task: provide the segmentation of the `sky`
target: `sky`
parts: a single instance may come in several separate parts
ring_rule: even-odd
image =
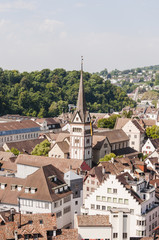
[[[80,70],[81,55],[84,57],[84,71],[91,72],[95,72],[100,71],[106,68],[110,71],[114,69],[122,70],[159,64],[159,0],[0,0],[0,67],[10,70],[29,71],[41,70],[47,68],[52,70],[56,68],[63,68],[67,70]]]

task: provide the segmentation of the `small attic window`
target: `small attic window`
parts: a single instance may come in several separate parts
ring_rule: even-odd
[[[68,188],[68,186],[64,186],[64,190],[67,190]]]
[[[31,193],[34,194],[36,192],[37,188],[31,188]]]
[[[5,183],[1,183],[1,189],[6,189],[4,188],[8,185]]]
[[[29,193],[30,188],[28,187],[25,188],[25,193]]]
[[[61,187],[60,190],[61,193],[63,191],[63,187]]]
[[[80,118],[76,117],[76,121],[79,121],[79,119]]]
[[[18,191],[21,191],[22,189],[22,185],[18,185],[17,188]]]
[[[32,224],[33,222],[34,221],[30,220],[29,219],[28,224]]]
[[[11,186],[11,190],[14,191],[16,190],[17,185],[13,184]]]
[[[43,224],[43,220],[41,218],[39,221],[40,224]]]
[[[55,193],[57,194],[58,193],[58,189],[55,189]]]

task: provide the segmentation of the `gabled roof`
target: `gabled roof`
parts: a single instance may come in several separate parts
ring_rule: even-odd
[[[79,169],[83,161],[78,159],[57,158],[41,156],[30,155],[20,154],[17,158],[17,164],[19,164],[23,165],[39,167],[44,166],[50,164],[61,170],[63,172],[67,172],[71,167],[73,171],[74,170]]]
[[[78,223],[78,227],[108,227],[108,226],[110,227],[111,225],[109,221],[109,216],[107,215],[78,215],[77,218]]]
[[[56,142],[54,146],[57,144],[59,148],[60,148],[63,153],[69,153],[69,144],[65,141],[61,142]]]
[[[9,149],[10,151],[12,147],[13,148],[19,149],[17,150],[20,151],[20,153],[28,154],[32,154],[31,153],[36,145],[39,144],[45,140],[44,138],[40,139],[35,139],[22,141],[16,142],[5,143]]]
[[[155,149],[159,148],[159,138],[155,139],[150,139],[151,142],[155,148]]]
[[[74,172],[70,170],[71,171],[69,171],[64,174],[64,179],[67,180],[65,179],[69,180],[82,179],[83,179],[83,178]]]
[[[0,131],[4,131],[15,130],[21,129],[34,128],[39,128],[40,131],[40,128],[38,124],[31,120],[25,120],[23,121],[17,121],[2,123],[0,123]]]
[[[102,136],[106,136],[110,144],[121,142],[125,141],[129,141],[129,138],[125,132],[121,129],[116,129],[109,131],[97,132],[93,134],[95,135]]]
[[[117,118],[116,121],[114,129],[122,129],[122,127],[131,119],[127,118]]]
[[[138,119],[133,119],[132,122],[138,129],[141,133],[144,133],[145,131],[143,127],[141,126],[137,120]]]
[[[32,174],[27,176],[27,178],[24,186],[19,197],[21,198],[30,199],[40,200],[44,201],[53,202],[62,198],[66,196],[71,194],[71,191],[68,189],[59,193],[54,193],[56,192],[52,189],[62,186],[64,184],[66,184],[64,180],[64,174],[59,170],[55,167],[51,165],[47,165],[42,167],[38,170]],[[34,194],[30,193],[25,193],[25,187],[30,188],[35,188],[36,190]],[[56,181],[52,180],[51,179],[52,176],[56,176],[57,178],[57,180]]]

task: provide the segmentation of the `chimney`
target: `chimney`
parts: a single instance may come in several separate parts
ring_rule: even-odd
[[[72,170],[72,165],[70,165],[70,170]]]

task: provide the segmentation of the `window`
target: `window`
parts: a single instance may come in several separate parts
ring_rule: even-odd
[[[130,143],[133,145],[135,145],[135,142],[133,141]]]
[[[75,205],[78,205],[78,201],[75,201]]]
[[[119,198],[119,203],[123,203],[123,199],[121,198]]]
[[[113,238],[118,238],[118,233],[113,233]]]
[[[58,202],[54,202],[54,208],[58,207]]]
[[[107,201],[110,202],[111,202],[111,197],[107,197]]]
[[[114,218],[117,218],[119,216],[117,215],[113,215]]]
[[[91,181],[91,185],[92,183],[94,186],[95,182],[96,181]]]
[[[104,196],[102,196],[102,201],[106,201],[106,197]]]
[[[63,211],[64,213],[65,214],[71,211],[71,207],[69,206],[65,208],[64,209]]]
[[[127,205],[129,204],[129,200],[128,199],[124,199],[124,204],[128,204]]]
[[[43,224],[43,220],[42,219],[38,221],[40,222],[38,223]]]
[[[95,209],[95,204],[91,204],[91,209]]]
[[[107,210],[111,210],[111,207],[109,206],[107,206]]]
[[[104,148],[107,148],[108,146],[108,144],[106,142],[104,145]]]
[[[113,193],[116,194],[117,193],[117,189],[113,189]]]
[[[32,224],[33,222],[34,221],[30,220],[29,219],[28,224]]]
[[[73,128],[73,132],[82,132],[82,128]]]
[[[100,201],[100,196],[96,196],[96,201]]]
[[[113,202],[116,203],[117,203],[117,198],[113,198]]]
[[[134,138],[137,138],[137,135],[134,135]]]
[[[99,210],[100,210],[100,205],[96,205],[96,209]]]
[[[89,191],[89,187],[87,187],[86,190]]]
[[[88,140],[87,138],[86,143],[89,144],[90,142],[89,138]]]
[[[123,233],[123,239],[127,238],[127,233]]]
[[[102,210],[106,210],[106,206],[102,206]]]
[[[151,214],[149,217],[149,221],[151,221]]]
[[[111,187],[110,189],[109,187],[107,190],[107,193],[111,193],[112,191]]]
[[[56,217],[58,218],[62,216],[62,212],[60,211],[56,213]]]

